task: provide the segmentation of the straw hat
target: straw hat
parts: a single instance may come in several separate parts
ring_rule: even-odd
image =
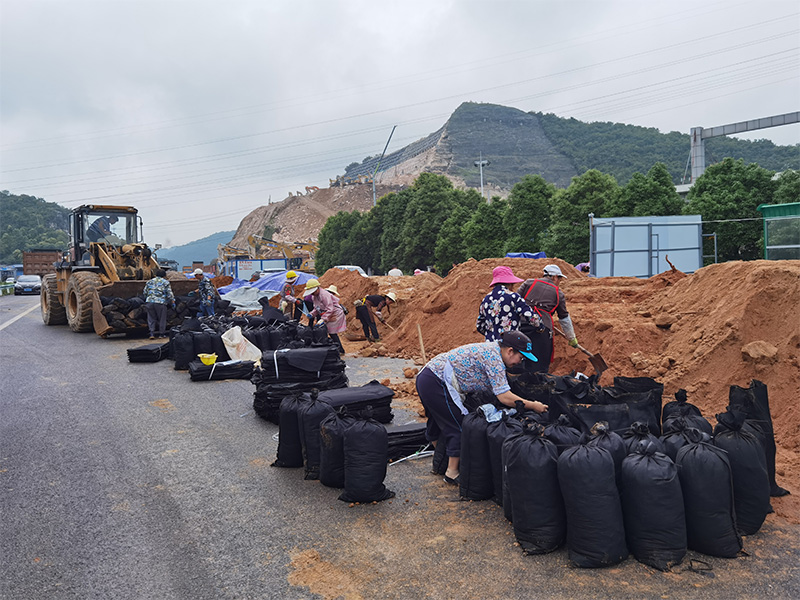
[[[388,292],[386,295],[387,299],[388,298],[393,302],[397,302],[397,295],[393,292]]]
[[[332,293],[338,297],[339,296],[338,289],[336,285],[331,285],[327,288],[324,288],[328,291]]]

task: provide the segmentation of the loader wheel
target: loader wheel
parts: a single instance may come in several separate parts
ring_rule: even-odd
[[[41,289],[40,302],[43,322],[47,325],[62,325],[67,323],[67,319],[65,306],[59,301],[57,293],[57,278],[55,274],[48,274],[43,277]]]
[[[101,280],[97,274],[89,272],[77,272],[72,274],[68,282],[66,292],[66,312],[67,320],[71,329],[76,332],[84,332],[93,331],[92,302],[92,291],[101,285]]]

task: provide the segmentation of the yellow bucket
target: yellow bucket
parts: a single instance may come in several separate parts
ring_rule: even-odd
[[[211,365],[215,364],[217,357],[216,353],[211,354],[203,353],[199,353],[198,356],[204,365]]]

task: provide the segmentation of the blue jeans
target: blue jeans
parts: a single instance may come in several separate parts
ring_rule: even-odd
[[[213,303],[207,304],[201,303],[199,306],[199,310],[196,317],[210,316],[214,316],[215,312]]]

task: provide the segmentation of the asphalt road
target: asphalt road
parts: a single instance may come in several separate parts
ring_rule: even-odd
[[[681,598],[800,598],[800,575],[797,564],[800,527],[771,515],[760,533],[745,540],[749,556],[728,561],[693,554],[673,573],[659,573],[630,559],[616,568],[590,571],[570,568],[564,549],[546,556],[523,557],[513,542],[513,533],[494,504],[459,502],[453,489],[429,474],[429,460],[409,461],[389,467],[386,485],[398,493],[392,503],[352,507],[336,499],[339,492],[302,478],[301,471],[269,468],[275,456],[277,427],[256,417],[252,409],[253,386],[248,381],[190,382],[187,373],[174,371],[171,360],[150,364],[128,364],[125,350],[146,340],[108,339],[41,324],[37,297],[0,297],[0,366],[2,374],[0,429],[0,599],[121,598],[196,599],[215,598]],[[347,358],[351,385],[389,376],[400,377],[404,361]],[[689,558],[706,560],[712,571],[689,570]]]

